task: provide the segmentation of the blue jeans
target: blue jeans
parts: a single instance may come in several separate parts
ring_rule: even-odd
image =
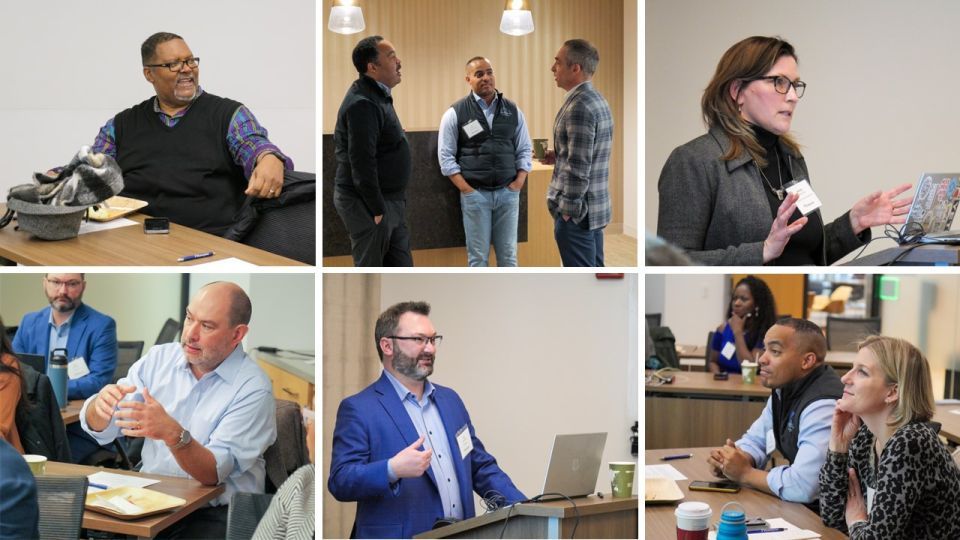
[[[517,238],[520,192],[503,187],[492,191],[478,189],[466,194],[461,193],[460,197],[469,267],[488,266],[488,259],[491,242],[495,250],[498,267],[517,267]]]
[[[555,237],[564,267],[604,267],[603,242],[603,228],[589,230],[576,223],[572,219],[565,221],[559,214],[555,219]],[[587,218],[585,216],[582,223],[586,222]]]

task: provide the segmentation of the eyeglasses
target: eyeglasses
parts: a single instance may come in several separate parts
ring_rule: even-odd
[[[800,81],[791,81],[787,78],[782,76],[765,76],[752,79],[750,81],[761,80],[768,80],[773,82],[775,90],[779,93],[784,95],[788,93],[791,85],[795,89],[798,99],[803,97],[807,84],[807,83]]]
[[[174,72],[180,72],[184,64],[185,64],[192,69],[198,67],[200,61],[199,57],[192,57],[185,60],[177,60],[172,62],[160,64],[145,64],[144,67],[165,67]]]
[[[47,283],[55,289],[58,289],[64,286],[68,289],[72,290],[76,290],[84,283],[78,280],[62,281],[55,279],[46,279]]]
[[[385,336],[389,338],[394,339],[413,341],[420,347],[425,347],[428,342],[436,347],[441,344],[443,337],[440,335],[430,336],[431,337],[423,336],[404,337],[400,336]]]

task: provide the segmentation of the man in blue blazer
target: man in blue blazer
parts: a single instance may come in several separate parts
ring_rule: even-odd
[[[43,279],[43,290],[51,306],[24,315],[12,344],[14,352],[41,355],[49,360],[52,350],[64,347],[67,351],[68,370],[72,375],[68,382],[68,399],[84,399],[95,394],[112,381],[117,365],[118,350],[116,324],[113,319],[83,304],[82,299],[85,288],[84,274],[66,274],[46,274]],[[83,432],[78,423],[66,426],[73,460],[78,463],[98,448],[97,444]]]
[[[477,438],[465,406],[455,391],[429,382],[426,378],[432,374],[436,348],[441,341],[428,317],[431,306],[423,302],[405,302],[389,307],[378,319],[375,331],[376,344],[384,369],[380,378],[361,392],[343,400],[339,406],[333,439],[329,490],[338,501],[357,501],[357,511],[351,538],[407,538],[430,529],[441,518],[467,519],[475,516],[472,492],[487,498],[500,496],[502,505],[527,500]]]

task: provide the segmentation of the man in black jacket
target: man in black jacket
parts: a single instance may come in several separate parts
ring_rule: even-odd
[[[409,232],[405,223],[405,191],[411,170],[411,156],[408,142],[393,106],[391,91],[401,80],[401,63],[392,44],[379,36],[371,36],[360,41],[353,50],[352,60],[360,76],[347,91],[338,113],[334,137],[337,166],[335,181],[334,204],[350,235],[352,255],[356,266],[413,266],[409,243]]]

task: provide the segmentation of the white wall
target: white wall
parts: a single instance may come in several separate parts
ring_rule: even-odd
[[[724,321],[725,312],[730,295],[727,276],[720,274],[646,275],[645,313],[662,313],[662,324],[670,328],[678,344],[693,345],[705,345],[708,332],[714,331],[719,324]]]
[[[960,3],[941,0],[918,2],[875,1],[871,0],[782,2],[756,0],[647,0],[646,5],[646,147],[645,228],[656,230],[658,202],[657,179],[671,149],[705,133],[699,106],[701,96],[724,50],[750,35],[779,35],[793,44],[798,52],[800,76],[810,85],[794,116],[793,131],[803,146],[814,188],[823,202],[823,215],[829,220],[835,219],[866,193],[917,180],[922,172],[960,171],[954,122],[960,115],[960,100],[955,99],[960,76],[957,69],[956,22],[960,17]],[[867,252],[893,246],[890,241],[872,243]]]
[[[637,367],[636,276],[629,273],[624,280],[597,280],[593,274],[556,275],[383,274],[381,286],[381,307],[407,300],[424,300],[432,303],[431,321],[445,340],[438,351],[433,382],[453,388],[463,398],[480,439],[522,491],[529,496],[537,495],[543,486],[548,456],[556,433],[609,432],[596,490],[610,492],[609,475],[605,470],[607,461],[632,460],[629,445],[630,427],[637,418]]]
[[[204,285],[214,281],[228,281],[236,283],[246,291],[251,300],[253,308],[249,331],[244,341],[244,346],[248,351],[260,345],[300,351],[316,351],[314,298],[315,277],[312,273],[203,274],[195,273],[190,275],[190,298]]]
[[[201,61],[201,86],[207,91],[245,103],[269,132],[271,140],[292,157],[298,170],[315,171],[315,3],[309,0],[291,0],[269,5],[251,0],[206,0],[202,2],[165,4],[109,0],[87,3],[62,0],[44,0],[40,2],[5,2],[0,9],[0,18],[4,23],[0,43],[5,51],[5,81],[0,87],[0,111],[5,125],[0,137],[0,148],[4,148],[4,175],[0,182],[0,195],[4,200],[9,187],[29,181],[31,173],[66,163],[81,145],[92,144],[100,127],[113,115],[155,94],[151,85],[143,78],[139,52],[140,44],[155,31],[169,31],[181,35]]]

